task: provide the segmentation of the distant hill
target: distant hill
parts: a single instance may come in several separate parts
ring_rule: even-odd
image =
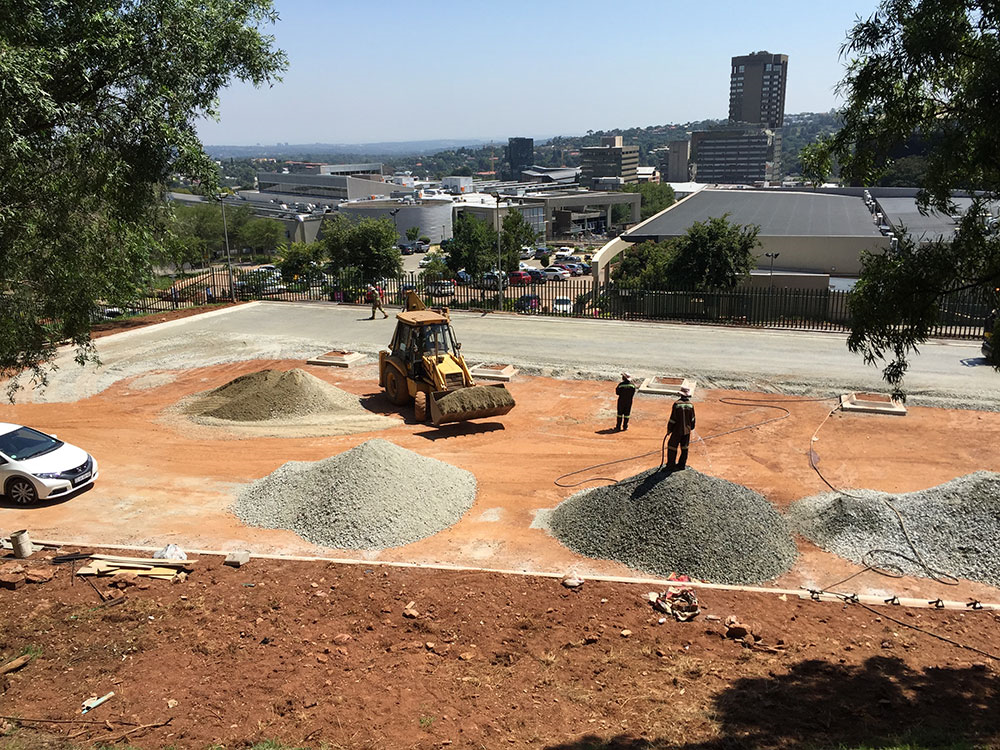
[[[293,144],[283,143],[267,145],[242,146],[222,145],[207,145],[205,149],[209,155],[216,159],[264,157],[297,160],[309,160],[309,156],[338,154],[358,157],[369,156],[400,156],[430,153],[463,147],[479,147],[490,142],[482,139],[442,139],[438,140],[358,143],[354,144],[332,143]]]

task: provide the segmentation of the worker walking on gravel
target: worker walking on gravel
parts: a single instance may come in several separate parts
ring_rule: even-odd
[[[382,303],[382,291],[369,283],[367,293],[367,298],[372,307],[371,321],[375,319],[376,311],[381,311],[384,318],[388,318],[388,314],[384,311]]]
[[[687,386],[681,386],[680,391],[680,398],[673,404],[668,424],[669,439],[667,446],[667,460],[665,468],[669,471],[685,468],[688,454],[691,433],[695,427],[695,409],[690,400],[692,390]],[[679,448],[679,459],[675,460],[675,453]]]
[[[617,419],[615,431],[623,431],[628,429],[630,414],[635,393],[637,389],[634,383],[632,383],[630,374],[626,372],[621,373],[622,381],[616,386],[617,404]]]

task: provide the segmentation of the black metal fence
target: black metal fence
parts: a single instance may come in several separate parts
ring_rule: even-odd
[[[494,276],[464,284],[453,280],[429,280],[416,273],[390,278],[368,280],[348,272],[337,274],[314,273],[307,277],[285,279],[276,271],[234,270],[231,284],[228,269],[216,268],[175,281],[173,285],[122,306],[104,306],[95,313],[99,320],[236,300],[323,301],[350,304],[366,304],[368,282],[380,289],[385,307],[402,305],[408,291],[415,291],[427,304],[462,309],[495,311],[499,309],[520,314],[631,320],[666,320],[749,327],[775,327],[804,330],[849,331],[848,292],[832,290],[744,288],[728,291],[649,291],[620,289],[612,285],[595,285],[591,276],[510,285],[501,279],[499,291]],[[982,289],[951,293],[941,304],[938,323],[931,336],[976,339],[982,337],[985,320],[995,303]]]

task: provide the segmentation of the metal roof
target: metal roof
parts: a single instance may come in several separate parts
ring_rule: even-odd
[[[908,235],[917,240],[924,239],[931,240],[941,238],[950,239],[962,214],[968,209],[972,202],[970,198],[953,198],[959,212],[955,218],[931,210],[925,215],[920,213],[915,198],[904,197],[900,198],[878,198],[878,204],[891,224],[898,229],[905,229]]]
[[[759,190],[729,190],[705,189],[691,195],[623,236],[625,240],[632,242],[682,235],[695,223],[728,214],[728,221],[742,225],[755,224],[760,227],[759,236],[819,236],[882,237],[861,197],[818,193]]]
[[[418,310],[414,311],[409,311],[398,313],[396,317],[402,322],[411,325],[425,325],[439,323],[448,323],[448,318],[440,313],[430,310]]]

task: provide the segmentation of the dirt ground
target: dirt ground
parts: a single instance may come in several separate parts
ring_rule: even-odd
[[[128,587],[122,604],[102,607],[97,593],[63,564],[51,582],[0,593],[0,663],[24,651],[38,654],[28,666],[7,676],[0,702],[8,719],[0,748],[68,748],[118,743],[144,748],[241,748],[267,741],[308,748],[438,748],[442,747],[653,748],[877,747],[897,743],[912,747],[993,746],[1000,738],[996,661],[942,642],[908,626],[920,627],[988,650],[1000,637],[1000,619],[993,613],[857,607],[729,592],[701,592],[702,615],[691,623],[659,622],[642,586],[591,582],[572,592],[555,580],[530,577],[259,560],[235,571],[203,556],[183,583],[156,581]],[[762,636],[754,648],[723,637],[723,620],[730,614]],[[113,691],[116,695],[84,717],[79,714],[81,701]],[[82,720],[93,724],[32,722],[27,719]],[[402,611],[412,601],[419,616],[409,620]],[[101,592],[114,593],[105,579],[98,579]]]
[[[234,571],[205,556],[186,582],[130,586],[125,603],[102,608],[95,590],[61,566],[50,583],[0,591],[0,663],[25,651],[40,654],[26,668],[7,676],[0,714],[23,719],[8,724],[2,748],[67,747],[119,742],[138,747],[244,747],[269,739],[304,747],[382,747],[733,748],[910,743],[917,747],[1000,742],[995,661],[906,627],[915,624],[987,652],[1000,651],[1000,619],[991,612],[859,607],[740,592],[700,592],[706,613],[691,624],[661,623],[644,600],[649,587],[588,581],[578,593],[540,577],[263,560]],[[287,361],[258,361],[144,374],[75,404],[24,404],[6,407],[4,419],[37,426],[87,449],[100,461],[101,476],[93,488],[67,500],[27,509],[0,506],[3,530],[29,528],[34,539],[215,549],[581,574],[637,575],[620,564],[579,557],[537,527],[536,517],[575,492],[554,480],[592,465],[650,454],[565,478],[563,485],[591,477],[623,478],[657,464],[670,398],[639,395],[629,432],[614,434],[614,383],[518,376],[509,387],[519,405],[499,420],[436,428],[406,420],[379,432],[327,437],[245,437],[190,424],[172,410],[179,400],[259,369],[299,367],[354,394],[375,414],[401,416],[379,390],[374,364],[343,370]],[[695,398],[701,442],[692,443],[692,466],[759,491],[779,507],[827,489],[809,463],[810,445],[832,484],[900,492],[926,488],[979,469],[1000,470],[1000,414],[912,408],[906,417],[833,413],[833,401],[805,401],[741,392],[699,391]],[[358,554],[315,547],[290,532],[247,528],[227,511],[235,490],[290,460],[316,460],[342,452],[374,436],[471,471],[480,483],[475,506],[458,524],[430,538],[396,549]],[[843,592],[1000,602],[996,589],[966,582],[958,586],[864,572],[839,587]],[[800,561],[774,584],[787,588],[826,587],[862,569],[799,540]],[[720,620],[731,614],[756,625],[764,640],[754,649],[723,639]],[[114,690],[116,696],[90,714],[99,724],[28,723],[25,718],[78,719],[81,700]],[[777,401],[790,412],[786,420],[710,438],[781,415]],[[401,615],[410,600],[421,614],[414,620]],[[724,403],[749,397],[769,403]]]
[[[414,423],[407,412],[394,428],[338,437],[247,437],[191,424],[171,409],[179,400],[262,368],[301,368],[358,396],[373,414],[401,415],[378,388],[375,364],[348,369],[305,365],[300,361],[257,360],[196,369],[151,373],[121,382],[98,395],[72,404],[25,404],[9,407],[10,419],[43,428],[91,451],[100,461],[101,476],[91,490],[68,499],[28,509],[0,508],[6,528],[29,528],[34,538],[85,543],[157,545],[174,542],[186,548],[220,550],[245,547],[260,552],[467,565],[495,569],[623,575],[635,574],[617,563],[583,558],[569,551],[533,522],[576,490],[555,485],[559,476],[600,463],[650,453],[643,458],[568,477],[564,484],[592,477],[622,478],[659,464],[664,424],[671,401],[666,396],[638,396],[629,432],[614,434],[614,383],[518,376],[509,386],[518,406],[499,420],[435,427]],[[827,490],[806,455],[812,444],[825,477],[834,485],[901,492],[929,487],[978,469],[1000,470],[1000,414],[914,408],[904,417],[836,412],[824,422],[834,403],[721,391],[697,392],[698,434],[706,437],[783,415],[767,403],[727,404],[719,399],[776,398],[791,413],[787,419],[692,444],[690,464],[702,471],[751,487],[782,508],[796,499]],[[270,473],[288,460],[318,460],[341,452],[375,436],[473,472],[480,484],[475,506],[458,524],[432,537],[400,548],[360,553],[318,548],[288,531],[247,528],[227,510],[238,487]],[[925,580],[891,579],[867,572],[851,581],[852,591],[991,601],[998,598],[994,589],[972,583],[950,588]],[[784,587],[823,587],[860,569],[801,540],[797,567],[777,582]]]

